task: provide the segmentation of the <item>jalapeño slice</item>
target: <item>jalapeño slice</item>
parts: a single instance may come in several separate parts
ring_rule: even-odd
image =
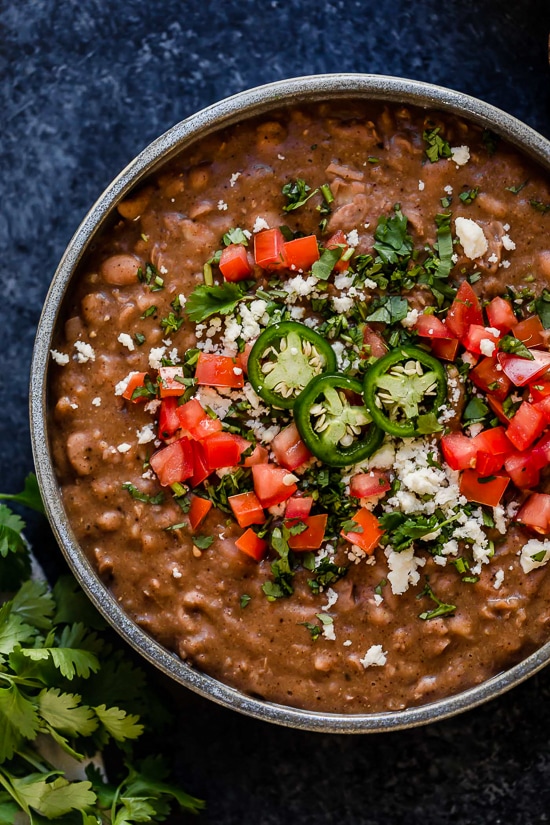
[[[324,374],[313,379],[296,400],[294,407],[294,420],[301,437],[312,454],[329,466],[344,467],[355,464],[367,458],[375,452],[383,441],[384,433],[372,420],[371,416],[361,400],[362,387],[360,382],[344,374]]]
[[[432,433],[442,429],[437,417],[438,410],[447,398],[447,382],[445,369],[439,361],[419,348],[408,346],[403,346],[388,353],[375,362],[368,370],[364,378],[363,395],[365,403],[375,423],[389,434],[405,438]]]
[[[288,321],[276,323],[266,328],[258,338],[251,349],[248,361],[248,378],[256,393],[272,406],[287,409],[292,408],[297,397],[313,378],[320,374],[336,369],[336,356],[330,344],[322,336],[303,324]]]

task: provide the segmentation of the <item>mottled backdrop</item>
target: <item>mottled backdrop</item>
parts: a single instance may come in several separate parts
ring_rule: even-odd
[[[3,491],[17,491],[32,466],[27,417],[28,377],[35,327],[55,265],[84,214],[107,184],[139,150],[174,123],[215,100],[260,83],[308,73],[347,71],[400,75],[446,85],[477,96],[511,112],[550,138],[550,75],[547,56],[550,10],[548,0],[392,0],[261,0],[125,0],[0,0],[0,264],[4,286],[1,306],[0,455]],[[483,708],[425,729],[359,737],[325,736],[275,728],[221,709],[177,687],[179,748],[171,757],[185,787],[207,799],[208,809],[199,821],[206,824],[305,825],[353,825],[528,824],[550,822],[550,674],[548,670]],[[33,519],[28,530],[38,555],[52,576],[65,567],[44,522]]]

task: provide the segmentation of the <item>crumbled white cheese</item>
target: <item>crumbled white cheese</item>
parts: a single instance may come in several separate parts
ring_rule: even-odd
[[[165,355],[166,351],[166,346],[151,348],[149,355],[149,366],[153,369],[160,369],[162,365],[162,359]]]
[[[479,258],[487,252],[488,248],[488,243],[481,226],[473,220],[468,218],[457,217],[455,221],[455,230],[459,241],[463,248],[465,256],[473,260]]]
[[[343,642],[343,646],[344,646],[348,647],[352,645],[352,641],[348,639]]]
[[[77,351],[77,361],[80,363],[85,363],[89,361],[95,361],[95,352],[90,344],[80,340],[76,340],[74,346]]]
[[[228,208],[228,204],[224,201],[221,198],[218,202],[217,206],[218,210],[222,211],[226,211]]]
[[[173,578],[178,579],[182,578],[182,574],[180,570],[176,567],[174,567],[172,571],[172,574]]]
[[[480,340],[480,350],[482,354],[488,357],[492,356],[496,348],[495,343],[490,339],[484,338]]]
[[[393,593],[399,595],[405,592],[410,585],[416,585],[421,577],[417,569],[424,566],[426,561],[424,558],[415,556],[413,547],[409,548],[398,553],[388,546],[385,551],[386,557],[388,562],[389,572],[387,577]]]
[[[236,182],[241,175],[241,172],[236,172],[231,175],[230,180],[230,186],[233,187],[235,186]]]
[[[150,423],[143,426],[141,430],[136,431],[137,439],[137,444],[146,444],[151,442],[155,440],[156,436],[154,424]]]
[[[520,563],[524,573],[527,573],[546,564],[550,559],[550,540],[540,541],[536,539],[531,539],[521,548]]]
[[[54,349],[51,349],[50,352],[53,359],[58,365],[64,366],[69,362],[70,358],[68,354],[62,353]]]
[[[387,659],[387,652],[383,650],[383,646],[379,644],[377,645],[372,645],[367,651],[364,657],[359,661],[365,669],[372,666],[385,666]]]
[[[506,269],[510,267],[511,263],[509,260],[504,260],[500,262],[499,266]]]
[[[496,253],[493,252],[488,258],[488,263],[498,263],[499,259]]]
[[[123,453],[129,452],[128,451],[132,448],[131,444],[125,442],[120,444],[117,447],[118,452]]]
[[[336,274],[334,278],[334,285],[339,291],[347,290],[353,285],[354,276],[350,276],[347,272]]]
[[[122,396],[126,390],[128,385],[130,381],[133,376],[138,374],[137,371],[131,371],[125,378],[118,382],[115,386],[114,394],[117,396]]]
[[[270,228],[266,220],[262,217],[258,216],[255,220],[253,227],[253,233],[257,233]]]
[[[332,298],[332,305],[335,311],[339,314],[344,314],[348,312],[353,308],[354,304],[354,300],[352,297],[342,296],[340,297],[336,296]]]
[[[206,386],[200,386],[195,396],[196,399],[201,403],[204,408],[209,407],[222,421],[226,416],[228,411],[232,404],[232,399],[228,396],[221,396],[214,388]]]
[[[338,593],[334,589],[329,587],[326,592],[327,600],[327,604],[322,607],[323,610],[328,611],[337,602],[338,598]]]
[[[466,144],[458,147],[451,147],[451,156],[450,160],[458,166],[464,165],[468,162],[470,158],[470,153],[469,148]]]
[[[359,237],[357,229],[353,229],[347,234],[346,238],[348,245],[352,247],[357,247],[359,243]]]
[[[328,640],[335,641],[336,637],[334,625],[333,620],[322,624],[323,637]]]
[[[289,279],[282,284],[282,288],[288,293],[288,303],[293,303],[299,298],[309,296],[314,290],[319,280],[315,276],[311,275],[305,278],[301,275],[298,275]]]
[[[126,347],[130,351],[135,351],[135,345],[133,340],[131,336],[127,333],[120,333],[117,339],[119,343]]]
[[[416,323],[420,314],[419,310],[414,308],[410,308],[405,317],[401,320],[401,324],[406,328],[412,328]]]
[[[504,570],[500,569],[496,571],[493,584],[494,589],[498,590],[502,584],[504,579]]]
[[[451,195],[453,194],[453,186],[449,184],[443,187],[446,194],[450,196]]]
[[[282,481],[283,485],[287,486],[291,486],[297,482],[299,480],[297,476],[296,476],[292,473],[287,473],[282,479]]]
[[[92,405],[97,407],[101,406],[101,397],[97,396],[92,399]]]
[[[425,187],[425,184],[423,180],[419,180],[418,183],[418,189],[419,191],[423,191]]]
[[[510,251],[516,249],[516,245],[514,241],[508,236],[510,235],[504,234],[501,239],[503,247],[508,251]]]

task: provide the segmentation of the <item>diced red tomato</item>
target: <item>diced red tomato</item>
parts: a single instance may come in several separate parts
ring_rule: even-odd
[[[480,477],[476,470],[468,469],[463,472],[460,479],[460,491],[469,501],[473,501],[483,505],[494,507],[498,505],[510,481],[508,476],[500,475],[484,477]]]
[[[472,439],[461,433],[457,432],[444,435],[441,439],[440,445],[445,459],[451,469],[459,471],[474,467],[476,461],[477,449]]]
[[[243,452],[242,439],[230,433],[221,431],[214,433],[202,441],[207,467],[211,470],[234,466],[239,463],[241,454]]]
[[[534,402],[538,402],[550,396],[550,381],[547,379],[537,379],[534,383],[529,385],[529,390],[532,398]]]
[[[530,451],[515,453],[507,457],[504,463],[504,468],[510,477],[513,483],[520,489],[527,488],[532,488],[538,485],[540,478],[540,473],[535,465]]]
[[[196,441],[192,441],[193,459],[193,474],[191,480],[191,485],[194,487],[201,483],[210,475],[211,471],[207,463],[205,452],[202,444]]]
[[[219,265],[220,270],[226,281],[233,282],[243,280],[249,277],[253,270],[252,266],[249,260],[246,248],[241,244],[231,244],[223,249],[220,260]]]
[[[469,352],[476,354],[482,353],[482,345],[486,341],[491,343],[496,347],[500,338],[481,324],[471,324],[462,338],[462,343]]]
[[[444,322],[434,315],[430,314],[421,314],[418,318],[413,327],[417,332],[420,337],[426,337],[432,339],[453,339],[454,337],[447,327]]]
[[[291,471],[299,467],[311,458],[311,454],[302,440],[294,421],[291,424],[279,432],[273,439],[271,443],[271,449],[279,465]]]
[[[476,458],[476,465],[475,469],[480,477],[485,477],[493,475],[501,470],[504,465],[505,459],[505,454],[495,455],[482,451],[478,451]]]
[[[183,377],[183,370],[181,366],[172,366],[168,367],[160,367],[159,372],[159,393],[161,398],[172,397],[177,397],[183,395],[186,390],[186,388],[182,382]]]
[[[456,339],[433,338],[430,341],[431,350],[433,355],[443,360],[454,362],[456,358],[460,344],[460,342]]]
[[[253,346],[254,341],[248,341],[245,345],[243,351],[239,353],[236,357],[238,367],[241,366],[246,375],[248,371],[248,359]]]
[[[378,470],[371,470],[370,472],[358,473],[353,476],[350,481],[350,495],[357,498],[367,498],[380,495],[388,491],[391,486],[387,474]]]
[[[447,313],[446,320],[446,326],[455,337],[461,339],[466,333],[471,324],[476,324],[483,325],[483,317],[481,307],[477,298],[471,286],[467,281],[463,281],[460,285],[453,301]]]
[[[254,254],[256,264],[263,268],[270,270],[280,268],[286,266],[285,247],[285,240],[279,228],[264,230],[254,235]]]
[[[471,440],[477,451],[482,451],[496,455],[507,455],[513,452],[513,447],[508,438],[506,430],[499,426],[482,431]]]
[[[488,404],[491,409],[502,423],[507,425],[511,419],[505,412],[501,401],[497,399],[492,395],[488,394],[486,399]]]
[[[474,384],[474,385],[483,391],[490,394],[496,399],[501,401],[505,399],[509,392],[511,387],[511,381],[505,374],[502,368],[494,357],[485,357],[467,374]]]
[[[256,464],[268,463],[269,457],[269,453],[267,449],[261,445],[257,444],[254,448],[253,452],[243,460],[243,467],[251,467]]]
[[[310,269],[313,263],[318,260],[320,256],[316,236],[313,234],[285,242],[284,247],[284,255],[286,260],[286,264],[290,269],[306,271]]]
[[[342,251],[340,259],[335,263],[334,270],[338,272],[342,272],[348,269],[350,264],[349,260],[343,258],[343,257],[349,248],[345,234],[342,230],[337,230],[328,240],[325,245],[327,249],[334,249],[341,247]]]
[[[169,486],[172,484],[185,481],[192,477],[194,469],[192,442],[187,438],[182,438],[157,450],[150,458],[150,463],[162,486]]]
[[[266,554],[268,546],[268,542],[259,537],[252,528],[248,528],[235,542],[235,546],[240,550],[255,560],[258,561],[262,560]]]
[[[161,401],[159,412],[159,438],[166,440],[172,436],[180,427],[180,420],[178,416],[178,405],[176,397],[169,397]]]
[[[362,507],[352,518],[362,529],[362,532],[350,531],[342,531],[341,536],[352,544],[361,548],[365,553],[369,554],[373,552],[384,532],[381,528],[378,519],[366,508]]]
[[[134,398],[131,397],[136,389],[144,386],[144,383],[147,373],[143,372],[135,372],[130,377],[122,396],[125,400],[130,400],[134,403],[141,402],[148,400],[146,396],[141,396]]]
[[[244,379],[243,370],[239,363],[233,357],[206,353],[201,352],[198,357],[196,368],[195,377],[197,384],[215,387],[220,386],[234,388],[242,388],[244,385]]]
[[[179,405],[176,409],[180,425],[184,430],[190,434],[196,427],[206,416],[206,412],[199,401],[193,398],[183,404]]]
[[[486,308],[488,320],[490,326],[497,329],[503,334],[508,333],[517,323],[517,319],[511,306],[510,302],[499,296],[495,296],[489,303]]]
[[[247,527],[253,524],[263,524],[265,521],[265,514],[262,506],[258,498],[254,492],[247,492],[235,495],[228,497],[228,502],[235,517],[240,527]]]
[[[191,494],[190,499],[190,508],[188,513],[189,523],[192,530],[196,530],[208,513],[212,507],[212,502],[199,496]]]
[[[550,530],[550,495],[542,493],[532,493],[523,505],[517,514],[516,519],[540,534],[547,534]]]
[[[313,498],[309,496],[295,495],[288,499],[285,511],[285,517],[289,519],[305,519],[309,514],[313,505]]]
[[[538,377],[543,375],[550,367],[550,352],[535,349],[530,350],[533,360],[525,358],[506,352],[498,352],[497,357],[499,363],[502,367],[504,372],[515,386],[524,386],[534,382]]]
[[[547,424],[546,420],[541,412],[528,402],[522,402],[522,403],[511,421],[506,431],[506,434],[509,440],[518,450],[522,451],[528,448],[541,435]]]
[[[536,402],[533,405],[543,416],[547,424],[550,423],[550,396],[547,396]]]
[[[529,348],[533,348],[545,344],[544,332],[544,328],[538,315],[534,315],[516,324],[512,330],[514,337],[520,340]]]
[[[550,433],[547,433],[535,444],[531,448],[528,452],[530,457],[530,463],[532,467],[539,470],[542,469],[550,464]]]
[[[257,464],[252,467],[252,472],[254,485],[254,489],[263,507],[267,508],[281,503],[291,497],[297,490],[297,486],[288,470],[271,464]]]
[[[379,358],[385,355],[388,350],[388,346],[382,336],[368,325],[366,323],[363,328],[363,342],[368,351],[369,356],[376,358]]]
[[[285,521],[286,526],[302,523],[306,525],[306,529],[299,533],[290,536],[288,540],[288,544],[291,549],[295,551],[305,551],[318,549],[321,545],[323,541],[328,518],[328,514],[318,514],[301,519],[298,521]]]

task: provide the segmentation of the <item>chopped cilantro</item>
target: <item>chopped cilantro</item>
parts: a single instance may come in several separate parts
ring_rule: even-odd
[[[433,609],[419,614],[419,618],[425,621],[439,617],[447,616],[455,613],[456,609],[455,605],[443,603],[434,593],[428,582],[427,582],[423,590],[417,597],[417,600],[427,595],[437,606]]]
[[[189,296],[185,308],[185,312],[189,320],[199,323],[212,315],[226,315],[231,313],[245,294],[245,288],[238,283],[227,282],[221,285],[208,286],[202,285],[197,286]]]
[[[535,210],[543,214],[547,214],[550,210],[550,203],[545,203],[539,200],[532,199],[528,202]]]
[[[441,159],[450,158],[452,154],[450,145],[440,134],[440,126],[423,132],[423,139],[426,145],[425,152],[429,160],[433,163]]]
[[[289,182],[282,187],[282,193],[287,199],[287,204],[283,207],[283,211],[287,212],[296,210],[302,206],[319,191],[318,189],[312,190],[303,179],[299,178],[294,181]]]
[[[464,191],[459,194],[459,199],[465,204],[471,204],[476,198],[479,192],[479,187],[475,187]]]
[[[242,594],[239,601],[240,605],[243,609],[247,607],[251,600],[251,596],[247,594]]]
[[[534,360],[534,356],[521,340],[517,339],[511,334],[506,334],[499,342],[499,349],[504,352],[512,353],[522,358],[529,360]]]
[[[527,180],[526,180],[520,184],[507,186],[505,189],[515,195],[519,194],[520,191],[527,185],[529,181]]]
[[[380,216],[375,233],[375,239],[374,248],[384,263],[398,264],[404,259],[409,259],[413,249],[412,238],[407,232],[408,219],[403,214],[399,204],[394,205],[394,215],[388,217]]]
[[[192,539],[194,546],[202,550],[207,549],[211,546],[214,540],[214,536],[195,535],[197,536],[192,536]]]
[[[312,275],[320,280],[325,281],[329,278],[336,264],[340,259],[342,255],[342,247],[337,247],[333,249],[324,249],[319,259],[313,263],[311,271]]]
[[[248,239],[242,229],[238,228],[230,228],[228,232],[224,234],[222,240],[225,246],[229,246],[231,244],[239,244],[244,246],[248,246]]]
[[[145,493],[138,489],[135,485],[130,482],[125,482],[122,486],[134,499],[142,502],[157,505],[161,504],[164,500],[164,496],[162,492],[160,492],[154,496]]]
[[[535,310],[539,317],[544,328],[549,330],[550,326],[550,291],[544,288],[539,297],[535,301]]]

